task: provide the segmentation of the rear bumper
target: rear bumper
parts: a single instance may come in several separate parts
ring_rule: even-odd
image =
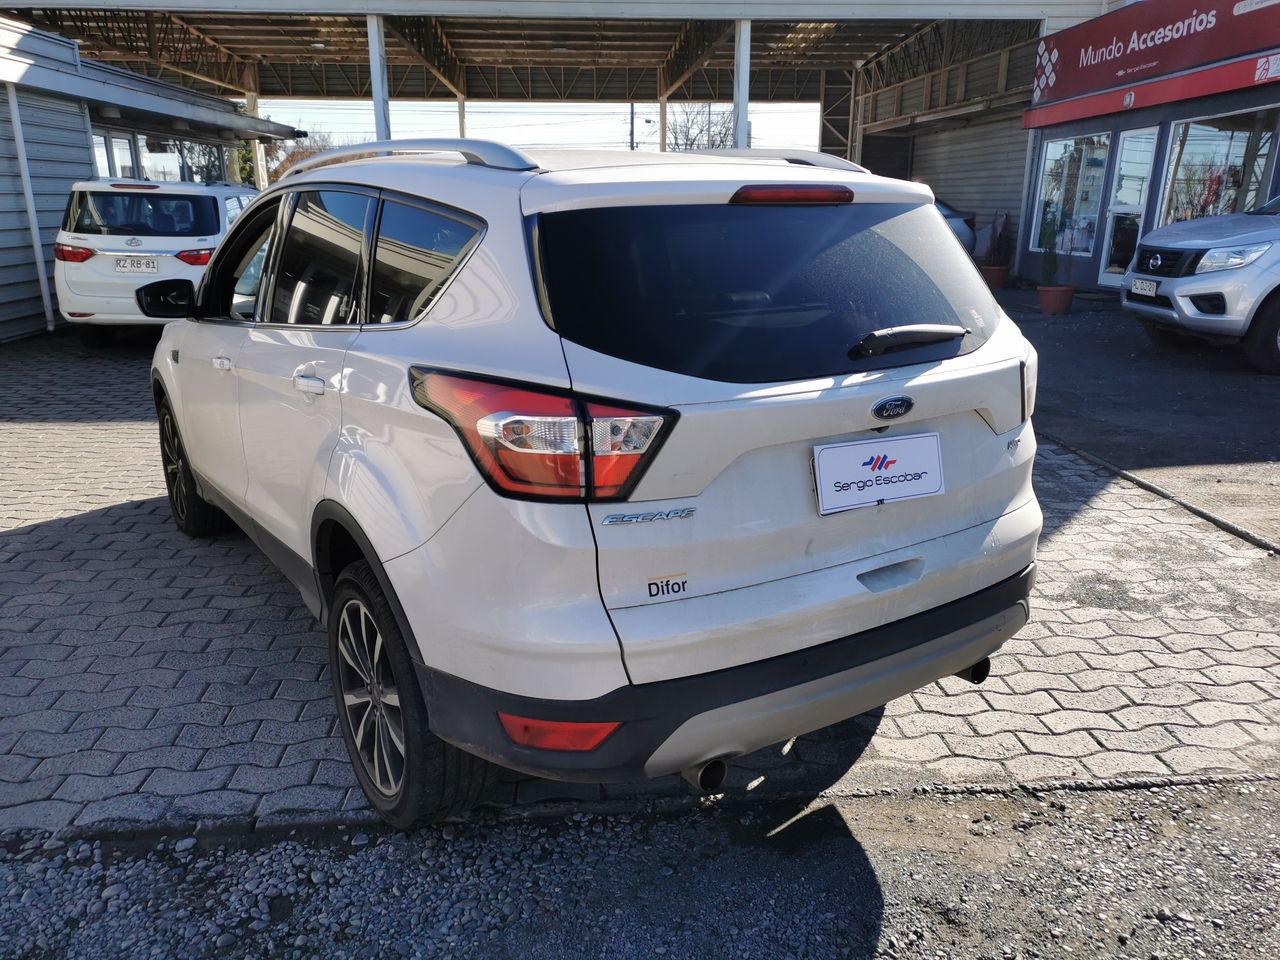
[[[589,701],[556,701],[508,694],[420,665],[419,674],[434,732],[449,742],[503,766],[546,778],[590,782],[618,782],[666,775],[713,758],[737,756],[852,717],[965,668],[995,652],[1028,621],[1034,563],[1013,577],[960,599],[904,619],[789,654],[699,675],[622,687]],[[621,721],[621,727],[595,751],[584,753],[533,750],[511,743],[496,717],[499,711],[533,718],[564,721]]]
[[[59,313],[71,324],[129,325],[164,325],[168,320],[151,318],[143,314],[136,301],[136,287],[141,286],[143,282],[118,284],[111,294],[90,294],[74,291],[60,270],[55,276],[55,284]],[[198,281],[201,272],[200,268],[193,268],[194,281]],[[71,317],[71,313],[89,313],[89,317]]]

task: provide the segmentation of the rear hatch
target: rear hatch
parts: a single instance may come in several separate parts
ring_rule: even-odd
[[[65,282],[74,293],[86,296],[120,296],[123,288],[182,275],[193,266],[203,266],[217,242],[220,230],[219,198],[206,193],[176,191],[144,184],[112,184],[104,182],[100,188],[74,190],[67,206],[60,242],[75,249],[58,255],[65,261]],[[92,251],[90,257],[79,251]]]
[[[650,673],[643,648],[668,632],[710,636],[757,602],[799,609],[833,588],[846,606],[936,572],[937,558],[908,548],[987,523],[1030,499],[1030,457],[1011,453],[1010,434],[1024,426],[1023,343],[921,187],[866,178],[852,183],[854,202],[815,203],[729,201],[743,184],[722,184],[720,202],[667,202],[555,210],[538,215],[535,234],[550,319],[562,336],[575,391],[674,409],[679,418],[628,501],[588,505],[598,546],[600,588],[637,682],[680,670],[669,656]],[[812,630],[781,624],[772,639],[682,658],[696,673],[846,635],[864,625],[844,607],[837,620]],[[836,571],[835,579],[805,579],[817,571]],[[867,336],[904,325],[915,332]],[[882,596],[874,616],[886,615]]]

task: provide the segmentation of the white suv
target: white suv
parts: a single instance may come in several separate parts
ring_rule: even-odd
[[[246,185],[109,179],[77,182],[73,186],[55,244],[55,284],[60,314],[77,328],[88,345],[103,345],[118,326],[155,323],[139,310],[134,291],[142,284],[164,278],[182,278],[198,281],[220,238],[257,193]]]
[[[171,507],[178,526],[194,536],[212,531],[225,510],[286,573],[327,628],[338,716],[358,778],[373,808],[402,828],[474,803],[497,764],[544,777],[601,782],[681,773],[704,790],[720,786],[728,759],[850,717],[947,675],[985,678],[989,657],[1027,621],[1041,513],[1031,487],[1036,354],[991,295],[922,186],[877,177],[821,154],[749,157],[573,152],[522,153],[497,144],[465,140],[399,142],[348,148],[312,160],[256,199],[219,247],[201,285],[165,280],[138,291],[152,316],[188,318],[165,327],[152,375]]]

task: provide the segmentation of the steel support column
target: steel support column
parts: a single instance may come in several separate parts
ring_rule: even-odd
[[[853,73],[851,81],[851,99],[850,128],[847,159],[860,165],[862,161],[863,128],[864,124],[863,111],[864,104],[863,91],[865,83],[865,76],[862,69],[858,68]]]
[[[667,152],[668,134],[668,100],[664,97],[659,99],[659,152]]]
[[[54,330],[55,318],[47,273],[44,249],[38,219],[21,121],[17,93],[14,83],[6,82],[6,88],[17,164],[19,171],[34,258],[34,266],[39,287],[48,332]],[[92,140],[89,145],[92,151]]]
[[[384,31],[382,15],[368,14],[367,19],[367,27],[371,81],[370,87],[373,102],[376,138],[379,142],[391,139]]]
[[[252,146],[253,164],[252,162],[254,185],[259,190],[264,190],[268,184],[268,173],[266,167],[265,151],[261,140],[253,139]],[[258,96],[255,92],[246,95],[246,110],[249,115],[260,119]]]
[[[460,95],[457,98],[458,122],[458,134],[461,139],[467,137],[466,124],[466,98]]]
[[[750,75],[751,20],[742,19],[735,22],[734,99],[734,147],[741,149],[750,147],[750,132],[748,114]]]

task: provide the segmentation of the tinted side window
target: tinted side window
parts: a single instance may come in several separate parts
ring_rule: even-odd
[[[358,323],[358,296],[361,247],[371,200],[364,195],[334,191],[316,191],[299,193],[282,249],[269,321],[275,323],[315,325]]]
[[[374,254],[370,314],[367,323],[396,323],[416,318],[428,307],[435,294],[478,235],[477,227],[425,209],[387,200],[383,205]]]
[[[230,317],[235,320],[254,320],[258,313],[258,301],[264,267],[269,259],[279,207],[279,196],[260,207],[247,218],[243,218],[232,228],[210,264],[205,279],[206,288],[202,297],[202,315],[210,319]]]
[[[236,196],[230,196],[225,198],[226,225],[229,227],[238,217],[243,209],[240,197]]]
[[[229,313],[232,319],[252,321],[256,318],[258,299],[262,284],[263,272],[269,251],[272,226],[269,222],[264,227],[259,238],[246,253],[235,273],[235,280]]]

